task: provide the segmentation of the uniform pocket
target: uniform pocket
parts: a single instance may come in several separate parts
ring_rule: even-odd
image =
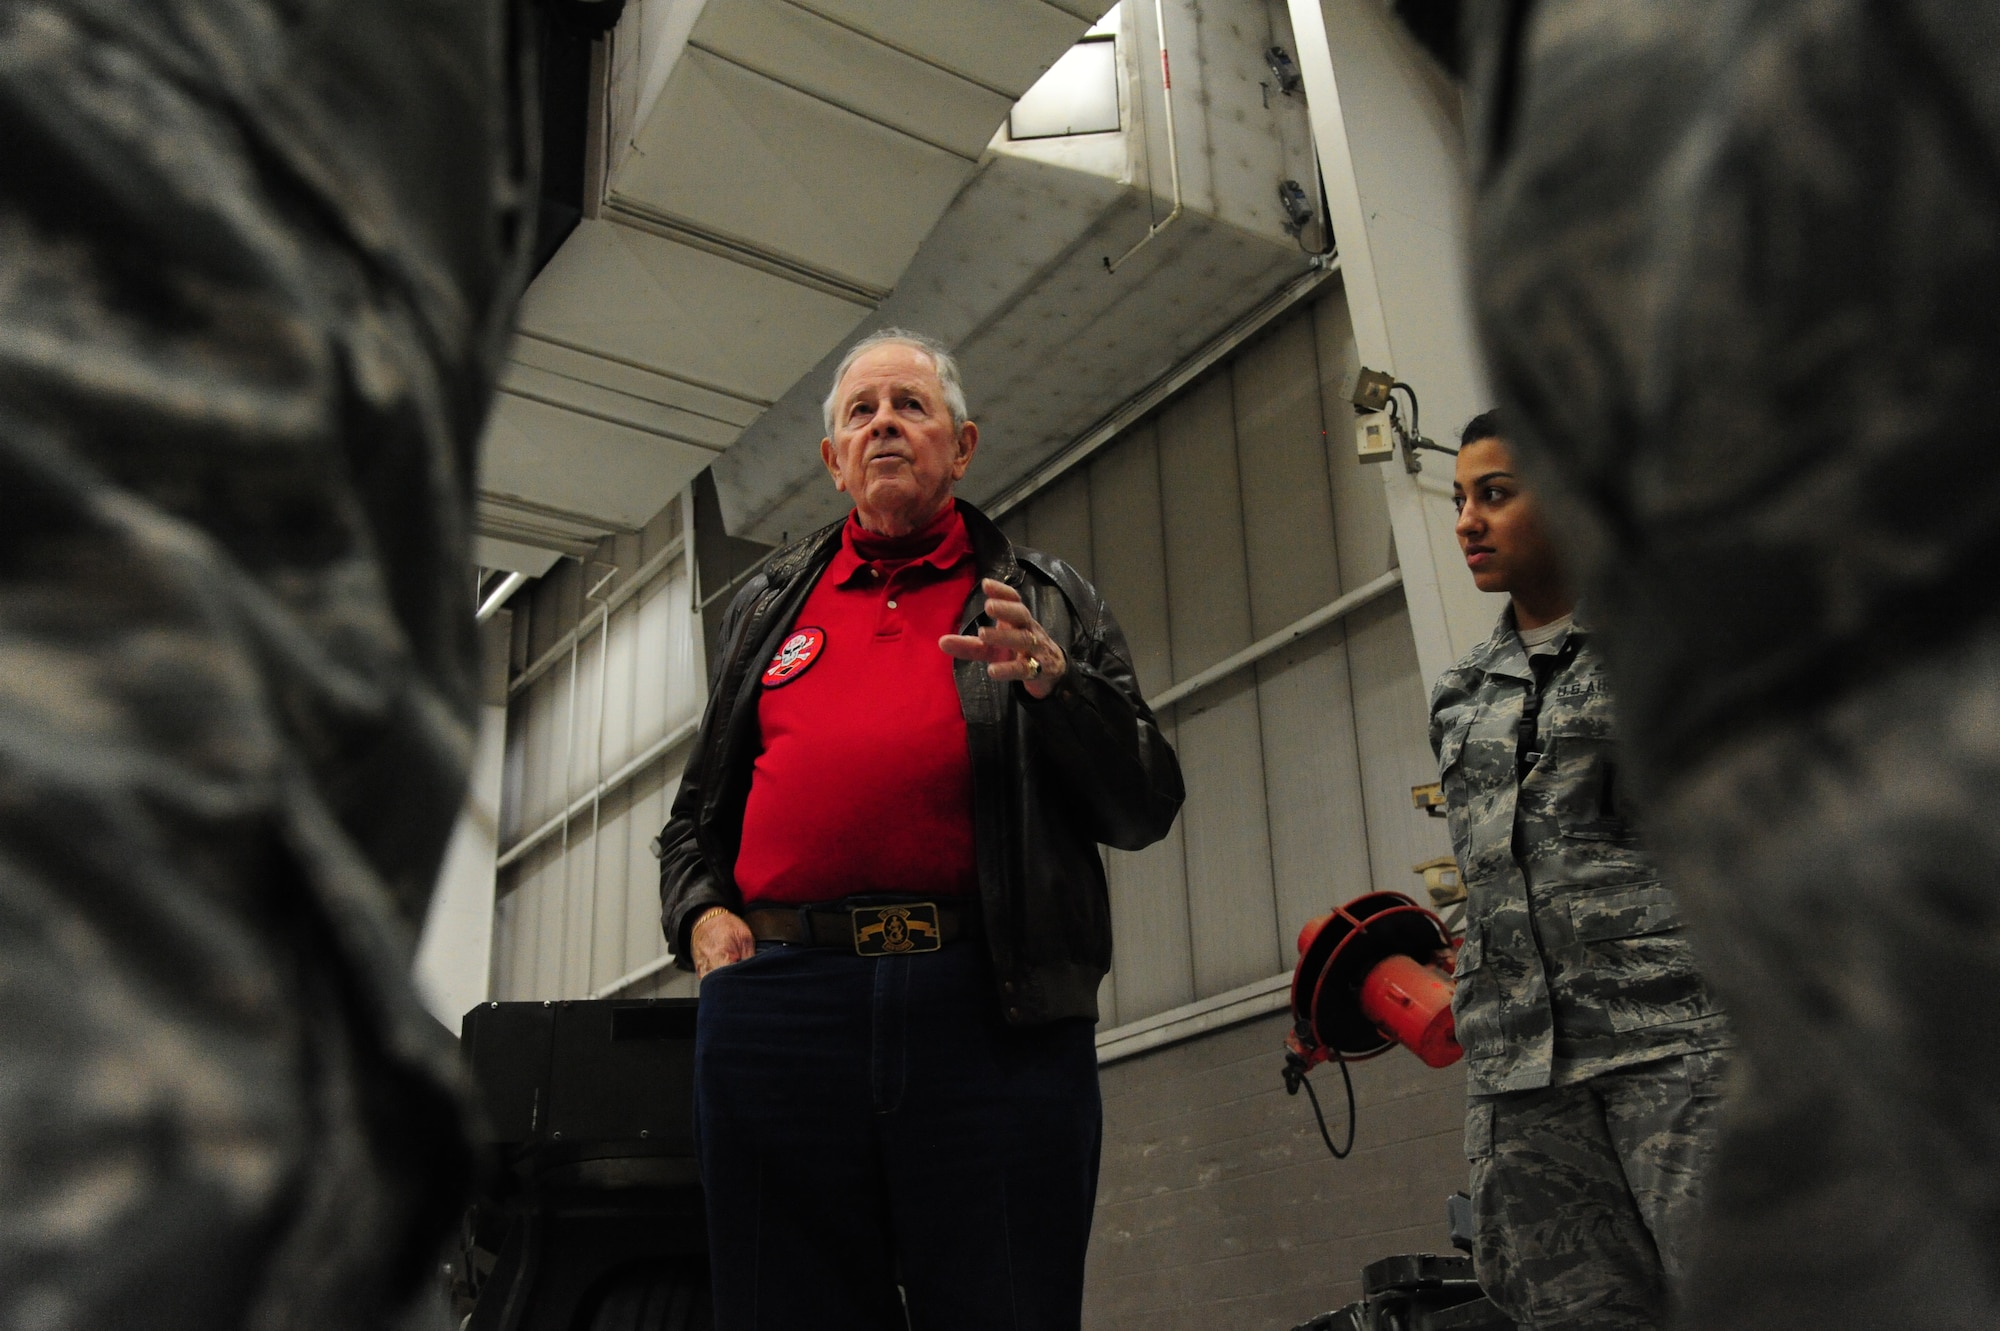
[[[1625,823],[1609,820],[1565,828],[1561,834],[1565,837],[1581,841],[1628,843],[1635,839],[1631,829]]]
[[[1484,961],[1482,940],[1476,935],[1468,935],[1455,956],[1453,968],[1455,977],[1463,977],[1480,969]]]
[[[1731,1051],[1726,1049],[1711,1049],[1686,1055],[1683,1060],[1688,1079],[1690,1097],[1696,1099],[1713,1099],[1723,1097],[1732,1060]]]
[[[1438,769],[1441,777],[1460,761],[1470,724],[1468,719],[1455,720],[1450,729],[1446,730],[1441,739],[1438,757]]]
[[[1682,928],[1678,906],[1670,890],[1656,880],[1581,893],[1569,899],[1568,912],[1579,954],[1574,987],[1578,997],[1601,1008],[1615,1033],[1698,1019],[1718,1011],[1696,965],[1693,949]]]
[[[1473,1101],[1468,1103],[1464,1133],[1464,1150],[1468,1162],[1474,1163],[1491,1158],[1493,1153],[1494,1107],[1491,1102]]]
[[[1456,1038],[1470,1061],[1495,1058],[1504,1052],[1505,1046],[1501,1023],[1501,1003],[1495,974],[1487,965],[1482,929],[1476,921],[1454,959],[1454,991],[1452,1005]]]
[[[1679,928],[1680,922],[1678,908],[1670,891],[1657,881],[1592,892],[1571,899],[1569,909],[1574,935],[1580,943],[1638,937]]]

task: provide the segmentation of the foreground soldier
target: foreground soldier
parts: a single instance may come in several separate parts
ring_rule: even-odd
[[[953,492],[977,445],[950,354],[930,340],[895,331],[866,339],[843,360],[826,404],[825,466],[856,507],[848,518],[779,551],[737,597],[724,623],[717,683],[661,842],[664,926],[680,964],[703,974],[696,1071],[697,1120],[719,1331],[905,1327],[926,1331],[1077,1327],[1102,1128],[1092,1027],[1111,943],[1099,841],[1134,850],[1166,834],[1183,798],[1178,764],[1141,698],[1122,634],[1093,587],[1062,561],[1017,546]]]
[[[1469,896],[1466,939],[1458,960],[1454,1014],[1469,1078],[1466,1148],[1471,1167],[1477,1274],[1493,1301],[1525,1328],[1637,1331],[1663,1326],[1669,1290],[1685,1269],[1701,1180],[1712,1145],[1728,1029],[1697,971],[1672,896],[1633,837],[1614,744],[1611,701],[1591,632],[1577,619],[1561,563],[1491,413],[1467,425],[1453,482],[1458,538],[1478,588],[1511,596],[1494,635],[1439,680],[1432,697],[1431,739],[1439,760],[1452,838]]]
[[[1652,832],[1742,1037],[1743,1063],[1707,1204],[1687,1324],[1702,1331],[1818,1331],[1825,1327],[1989,1331],[2000,1324],[2000,1096],[2000,582],[2000,508],[1988,490],[2000,404],[2000,7],[1987,0],[1749,0],[1721,5],[1632,0],[1512,0],[1483,6],[1473,85],[1480,194],[1473,209],[1479,305],[1495,381],[1562,512],[1619,683],[1621,714]]]
[[[533,192],[520,177],[518,36],[503,4],[408,5],[397,0],[18,0],[0,6],[0,1188],[0,1327],[87,1331],[138,1327],[379,1330],[432,1266],[468,1172],[451,1039],[421,1008],[407,976],[416,932],[460,802],[475,713],[475,646],[466,566],[474,455],[532,230]]]

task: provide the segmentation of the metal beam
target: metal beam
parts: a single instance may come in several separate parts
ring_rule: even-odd
[[[1366,0],[1287,0],[1333,226],[1343,258],[1348,301],[1361,363],[1413,383],[1433,411],[1432,431],[1488,407],[1466,284],[1463,150],[1456,113],[1385,6]],[[1415,477],[1396,466],[1383,466],[1382,477],[1421,673],[1428,682],[1489,631],[1497,606],[1478,594],[1455,564],[1448,477],[1434,459],[1432,470]]]
[[[1403,584],[1401,569],[1392,569],[1377,578],[1166,690],[1149,702],[1154,709],[1162,710],[1243,670],[1316,630],[1361,608]]]

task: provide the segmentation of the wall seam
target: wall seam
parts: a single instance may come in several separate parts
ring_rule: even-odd
[[[1174,650],[1173,595],[1170,562],[1165,557],[1168,538],[1164,470],[1159,419],[1157,414],[1151,423],[1153,450],[1156,509],[1161,540],[1161,579],[1163,616],[1170,677],[1178,683],[1179,672]],[[1191,878],[1189,869],[1185,823],[1183,818],[1180,838],[1181,910],[1187,944],[1186,991],[1192,1000],[1197,997]],[[1180,740],[1180,716],[1176,707],[1175,718],[1175,740]]]
[[[1271,820],[1271,777],[1266,732],[1266,701],[1262,686],[1264,663],[1260,661],[1247,672],[1254,692],[1258,772],[1263,789],[1261,802],[1266,841],[1266,869],[1276,946],[1276,964],[1284,965],[1282,905],[1279,898],[1276,865],[1276,836]],[[1249,542],[1250,521],[1241,451],[1242,434],[1237,383],[1239,359],[1232,356],[1226,381],[1231,431],[1231,458],[1236,471],[1241,547],[1247,592],[1253,583]],[[1248,607],[1252,642],[1258,640],[1255,598],[1251,595]]]

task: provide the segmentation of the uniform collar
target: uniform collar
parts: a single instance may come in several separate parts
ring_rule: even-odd
[[[1487,674],[1531,681],[1535,678],[1527,653],[1516,626],[1511,602],[1502,612],[1492,634],[1476,655],[1475,666]],[[1572,611],[1572,621],[1568,631],[1557,640],[1559,644],[1587,636],[1589,631],[1583,610],[1581,606]]]

